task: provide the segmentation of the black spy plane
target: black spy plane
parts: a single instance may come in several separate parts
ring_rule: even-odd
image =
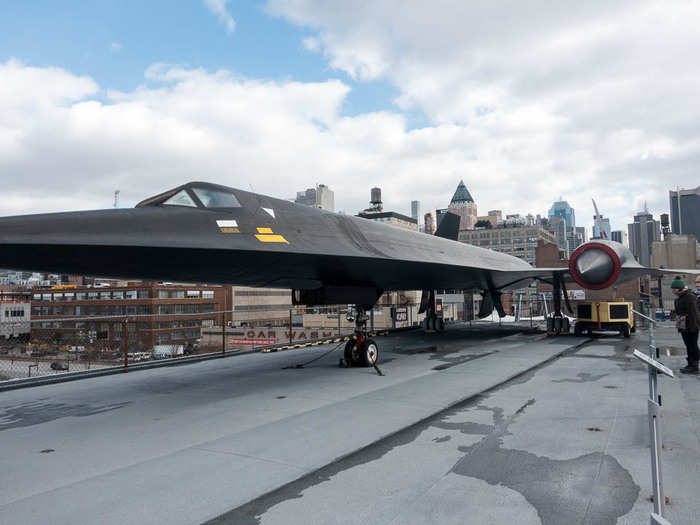
[[[384,291],[423,289],[421,312],[426,311],[426,328],[441,330],[445,327],[435,309],[434,289],[469,289],[482,291],[484,298],[479,316],[489,315],[495,307],[501,316],[505,315],[500,299],[501,291],[520,287],[534,278],[554,284],[555,314],[561,324],[567,320],[561,313],[561,290],[565,290],[565,281],[572,279],[584,288],[595,289],[650,273],[657,274],[674,270],[652,270],[639,265],[623,245],[601,239],[587,243],[575,250],[568,268],[534,268],[520,258],[457,242],[458,216],[447,215],[435,237],[352,216],[338,214],[211,183],[192,182],[140,202],[135,208],[14,216],[0,219],[0,267],[99,276],[187,282],[198,282],[292,289],[294,304],[316,305],[349,303],[356,305],[356,337],[347,344],[345,359],[352,364],[374,365],[378,356],[378,347],[366,334],[367,311]]]

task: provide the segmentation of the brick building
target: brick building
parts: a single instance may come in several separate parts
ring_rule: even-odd
[[[78,287],[65,286],[48,289],[33,290],[31,303],[32,323],[30,339],[36,342],[50,342],[62,345],[89,346],[101,350],[122,348],[124,339],[128,340],[128,350],[151,351],[156,344],[185,345],[197,342],[201,336],[201,328],[221,325],[223,314],[214,314],[231,306],[231,288],[218,286],[149,283],[145,282],[125,282],[120,286]]]

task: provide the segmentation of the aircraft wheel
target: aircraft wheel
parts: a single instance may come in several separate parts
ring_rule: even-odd
[[[564,333],[568,334],[570,331],[570,323],[569,318],[565,317],[563,318],[562,319],[562,323],[561,332]]]
[[[360,366],[362,363],[361,351],[357,347],[355,339],[351,339],[346,343],[344,352],[344,356],[345,360],[349,366]]]
[[[362,359],[362,365],[370,367],[375,365],[378,359],[379,353],[378,345],[371,339],[368,339],[363,342],[362,347],[361,355]]]

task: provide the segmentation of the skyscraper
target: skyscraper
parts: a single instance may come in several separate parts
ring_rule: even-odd
[[[694,189],[674,191],[669,191],[672,233],[677,234],[694,234],[696,239],[700,239],[700,185]],[[679,192],[680,194],[680,224],[679,221]]]
[[[596,215],[593,216],[594,219],[592,239],[611,239],[611,228],[609,218],[605,217],[604,218],[601,213],[600,217]],[[602,227],[602,233],[601,230],[601,225]]]
[[[565,221],[567,230],[575,228],[575,210],[571,207],[567,201],[563,201],[560,196],[560,200],[553,203],[552,207],[550,208],[548,216],[551,220],[552,217],[562,217]]]
[[[617,242],[626,246],[628,246],[628,232],[621,230],[616,230],[611,232],[610,240]]]
[[[660,222],[654,220],[652,214],[645,210],[637,213],[632,224],[628,224],[629,242],[629,247],[635,257],[639,263],[645,266],[650,266],[651,262],[652,244],[655,241],[659,241],[661,237]]]
[[[554,227],[557,235],[559,249],[565,252],[567,256],[571,254],[580,243],[580,238],[576,235],[575,213],[573,208],[565,201],[560,197],[560,201],[555,201],[549,211],[548,215],[550,222]],[[559,218],[563,223],[557,222]]]
[[[464,184],[463,180],[461,180],[456,190],[448,207],[449,211],[460,216],[460,222],[459,231],[473,229],[477,219],[477,207],[471,195]]]
[[[420,201],[414,200],[415,201],[411,201],[411,217],[417,221],[419,220],[420,214]]]

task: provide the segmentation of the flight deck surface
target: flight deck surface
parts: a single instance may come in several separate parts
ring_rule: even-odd
[[[324,355],[332,345],[270,354],[256,354],[5,392],[0,399],[0,523],[227,523],[635,523],[648,520],[651,493],[646,402],[647,392],[646,369],[630,356],[632,347],[645,350],[645,333],[629,340],[600,337],[579,348],[584,339],[569,337],[548,338],[525,329],[481,323],[472,327],[457,325],[444,334],[403,333],[380,339],[382,376],[367,368],[340,369],[337,365],[341,350]],[[666,515],[674,523],[694,523],[700,509],[694,488],[700,484],[700,382],[696,376],[660,380],[665,408],[663,465],[666,493],[672,501]],[[672,354],[661,359],[677,368],[683,359]],[[677,334],[662,333],[670,345],[679,345]],[[319,358],[301,369],[295,366]]]

